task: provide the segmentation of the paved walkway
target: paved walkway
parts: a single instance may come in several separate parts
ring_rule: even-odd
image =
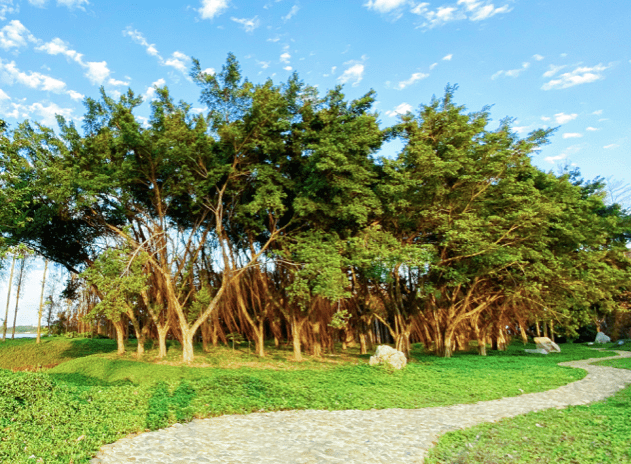
[[[605,399],[631,383],[631,370],[589,365],[592,362],[618,358],[618,356],[560,363],[560,365],[584,369],[589,373],[585,378],[554,390],[477,403],[412,410],[395,409],[356,411],[287,411],[223,416],[207,419],[197,419],[185,425],[177,424],[166,429],[145,433],[104,446],[91,463],[96,464],[143,462],[155,464],[228,463],[238,464],[263,463],[362,463],[422,463],[424,455],[442,433],[548,408],[584,404]],[[631,357],[631,352],[616,351],[620,356]]]

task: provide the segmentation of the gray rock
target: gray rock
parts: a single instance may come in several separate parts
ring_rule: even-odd
[[[554,352],[561,352],[560,347],[556,343],[552,342],[550,338],[546,337],[535,337],[534,340],[537,346],[537,349],[541,349],[546,351],[547,353]]]
[[[618,343],[618,345],[623,345],[625,344],[625,340],[619,340]]]
[[[610,337],[605,334],[602,332],[598,332],[595,341],[596,343],[600,343],[602,344],[607,343],[611,341]]]
[[[541,348],[536,348],[538,349],[525,349],[525,352],[529,353],[538,354],[542,354],[547,355],[548,353],[549,352],[545,349]]]

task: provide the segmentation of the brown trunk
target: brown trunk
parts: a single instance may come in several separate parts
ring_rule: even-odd
[[[45,283],[46,279],[46,275],[48,263],[48,259],[45,259],[45,267],[43,277],[41,292],[40,298],[40,302],[38,314],[38,320],[37,331],[36,344],[39,344],[41,341],[41,322],[43,310],[44,296]]]
[[[157,327],[158,331],[159,351],[157,358],[161,359],[167,356],[166,337],[170,328],[168,323],[162,326]]]
[[[3,323],[3,329],[2,342],[6,341],[7,325],[8,315],[9,317],[10,298],[11,290],[13,281],[14,267],[16,259],[16,255],[13,255],[12,263],[8,288],[7,300],[5,316]]]
[[[113,322],[113,325],[116,331],[117,347],[117,354],[122,356],[125,352],[125,348],[124,333],[125,333],[123,324],[121,320]]]
[[[523,324],[520,323],[519,325],[522,341],[525,346],[528,342],[528,337],[523,325]]]
[[[360,332],[359,336],[360,346],[360,355],[364,355],[368,353],[367,344],[367,336],[365,332]]]
[[[301,351],[301,337],[302,327],[306,319],[301,320],[299,321],[295,314],[292,314],[291,327],[292,337],[293,343],[294,361],[302,361],[303,359]]]
[[[313,341],[313,345],[312,350],[313,356],[318,357],[322,357],[322,347],[320,333],[320,321],[312,323]]]
[[[542,323],[543,327],[543,337],[548,337],[547,323],[545,322]]]

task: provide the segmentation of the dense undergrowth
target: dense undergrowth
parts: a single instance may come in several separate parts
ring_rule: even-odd
[[[42,462],[49,463],[87,462],[101,446],[131,433],[159,428],[177,422],[223,414],[290,409],[337,409],[414,408],[481,401],[549,389],[583,377],[584,371],[556,366],[557,362],[588,357],[607,356],[578,345],[564,345],[563,353],[548,356],[524,354],[522,345],[513,345],[504,353],[492,352],[486,358],[470,353],[459,353],[451,359],[444,359],[422,353],[417,345],[411,361],[404,371],[396,371],[368,366],[365,358],[353,350],[336,357],[334,361],[313,359],[303,363],[289,363],[283,353],[273,352],[262,362],[244,350],[221,349],[214,354],[221,363],[235,368],[203,367],[151,363],[117,358],[108,352],[115,348],[109,340],[69,340],[63,339],[47,339],[45,346],[46,363],[59,365],[44,372],[14,372],[0,369],[0,463]],[[17,370],[29,366],[46,365],[33,354],[37,348],[32,340],[0,344],[0,358],[5,365]],[[197,366],[209,366],[212,352],[207,360],[202,354]]]

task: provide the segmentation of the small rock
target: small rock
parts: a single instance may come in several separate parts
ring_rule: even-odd
[[[546,337],[535,337],[534,340],[536,344],[538,349],[542,349],[548,352],[561,352],[560,347],[556,343],[552,342],[550,338]]]
[[[618,343],[618,345],[624,345],[625,343],[625,341],[623,340],[619,340]]]
[[[406,366],[407,360],[404,353],[397,350],[387,345],[381,345],[377,347],[374,357],[372,355],[369,362],[370,365],[375,365],[380,364],[387,363],[396,369],[400,369]]]
[[[597,343],[601,343],[599,344],[607,343],[611,341],[610,337],[605,334],[602,332],[598,332],[595,341]]]

